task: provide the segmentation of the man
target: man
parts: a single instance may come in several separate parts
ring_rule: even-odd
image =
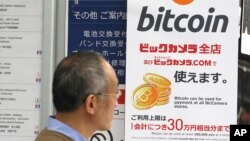
[[[56,111],[56,115],[53,117],[49,117],[49,121],[48,125],[37,137],[34,141],[88,141],[89,137],[97,130],[106,130],[110,129],[113,116],[113,111],[117,104],[117,100],[119,96],[117,87],[118,85],[118,80],[113,68],[111,66],[102,56],[94,52],[78,52],[67,57],[62,60],[57,67],[54,74],[53,87],[53,101]]]

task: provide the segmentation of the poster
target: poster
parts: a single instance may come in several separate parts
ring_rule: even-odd
[[[0,0],[0,126],[0,140],[17,141],[15,140],[24,141],[33,141],[39,132],[40,126],[41,79],[41,58],[42,54],[43,16],[43,0],[20,0],[16,1],[8,0]]]
[[[103,57],[107,59],[114,69],[118,77],[119,83],[118,89],[121,90],[122,94],[118,100],[118,104],[114,112],[114,119],[112,123],[112,127],[110,130],[101,132],[102,131],[97,131],[90,139],[90,141],[97,141],[95,140],[104,141],[120,141],[124,140],[124,125],[125,111],[124,107],[125,99],[125,85],[126,45],[126,22],[127,18],[126,7],[126,0],[67,0],[67,5],[66,34],[66,44],[65,48],[66,52],[65,54],[66,56],[79,51],[85,50],[94,51],[100,53]]]
[[[237,89],[238,49],[239,27],[239,1],[219,0],[168,0],[162,1],[146,0],[140,1],[128,0],[127,21],[126,87],[125,124],[125,141],[176,141],[185,140],[210,141],[214,140],[221,141],[229,141],[229,125],[237,123]]]

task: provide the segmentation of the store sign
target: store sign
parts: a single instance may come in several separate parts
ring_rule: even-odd
[[[126,77],[125,132],[125,141],[143,141],[147,140],[154,141],[207,140],[229,140],[229,125],[237,123],[237,85],[239,22],[239,1],[217,0],[164,0],[160,1],[150,0],[137,1],[133,0],[128,0],[127,19]]]

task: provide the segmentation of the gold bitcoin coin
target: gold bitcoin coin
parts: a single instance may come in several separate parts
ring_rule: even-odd
[[[160,87],[157,88],[159,92],[170,92],[171,90],[171,88],[158,88]]]
[[[169,97],[171,93],[171,91],[160,91],[162,92],[158,92],[160,98],[161,97]]]
[[[159,96],[156,88],[148,84],[143,84],[139,86],[133,91],[133,94],[132,99],[134,107],[138,109],[143,110],[148,109],[152,107],[157,103]]]
[[[170,88],[171,82],[166,78],[160,75],[152,73],[149,73],[145,74],[143,78],[146,83],[147,81],[147,83],[152,85],[156,87],[163,88]]]
[[[168,92],[170,88],[166,88],[156,87],[159,93],[162,92]],[[157,84],[157,86],[158,86],[158,85]]]
[[[159,89],[161,90],[157,89],[160,95],[162,92],[164,94],[169,93],[167,94],[171,93],[171,88],[168,88],[164,89]]]
[[[164,105],[169,103],[169,99],[167,99],[163,101],[159,101],[155,104],[158,105]]]
[[[163,102],[169,100],[169,97],[161,97],[159,98],[157,104],[159,102]]]

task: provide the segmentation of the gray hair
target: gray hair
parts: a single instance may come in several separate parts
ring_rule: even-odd
[[[108,83],[108,77],[102,64],[106,61],[102,56],[97,53],[93,52],[84,51],[82,52],[75,53],[63,59],[59,64],[56,69],[54,74],[53,87],[53,102],[56,110],[62,112],[68,112],[73,111],[81,105],[86,99],[89,94],[94,94],[106,92],[107,87]]]

